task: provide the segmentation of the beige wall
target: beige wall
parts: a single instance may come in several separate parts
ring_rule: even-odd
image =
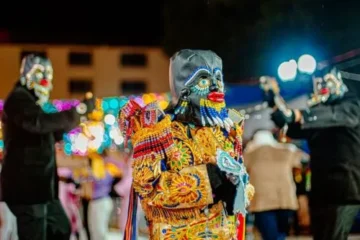
[[[4,99],[18,78],[20,65],[20,56],[22,51],[46,51],[53,64],[54,70],[54,90],[52,94],[52,98],[71,98],[80,96],[72,94],[68,91],[68,82],[70,78],[89,78],[93,80],[94,94],[99,97],[121,95],[120,88],[120,83],[122,79],[144,80],[147,84],[147,92],[164,92],[169,91],[168,76],[168,69],[169,59],[160,48],[130,47],[86,46],[69,46],[25,45],[0,45],[0,99]],[[146,67],[124,67],[119,64],[120,55],[124,53],[141,53],[147,55],[148,63]],[[80,52],[88,52],[93,54],[93,62],[92,66],[86,67],[69,66],[68,61],[68,55],[71,51]]]

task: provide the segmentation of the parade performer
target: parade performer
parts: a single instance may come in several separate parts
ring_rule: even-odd
[[[171,58],[170,69],[170,83],[175,106],[165,114],[155,101],[143,107],[131,100],[122,110],[120,116],[120,126],[124,133],[131,138],[133,149],[133,191],[130,199],[131,205],[124,239],[136,239],[136,210],[137,196],[139,197],[149,225],[150,239],[156,240],[175,239],[244,239],[244,218],[249,201],[253,194],[254,190],[250,184],[242,158],[242,148],[243,116],[234,110],[227,109],[224,100],[224,87],[221,58],[211,51],[186,49],[178,52]]]
[[[296,139],[306,139],[309,145],[311,160],[311,177],[310,208],[312,232],[315,240],[347,240],[355,217],[360,209],[360,152],[359,148],[360,142],[360,102],[356,96],[352,96],[343,82],[340,73],[335,69],[330,70],[325,69],[318,72],[314,79],[314,93],[309,102],[309,107],[304,110],[291,109],[287,107],[285,110],[274,107],[272,118],[278,127],[288,126],[287,136]]]
[[[58,198],[58,176],[56,172],[55,149],[55,142],[61,140],[63,134],[79,124],[80,116],[78,112],[86,113],[86,104],[82,104],[79,108],[73,107],[62,112],[48,114],[41,108],[48,100],[52,89],[53,71],[52,65],[49,59],[34,55],[28,55],[22,60],[19,80],[5,101],[2,123],[4,139],[4,153],[3,168],[1,174],[1,183],[2,199],[8,206],[17,219],[19,240],[43,240],[47,239],[60,240],[68,240],[70,236],[70,224]]]

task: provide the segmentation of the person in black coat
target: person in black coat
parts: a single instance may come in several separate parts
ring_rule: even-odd
[[[315,240],[343,240],[347,239],[356,215],[360,209],[360,102],[357,97],[351,94],[341,79],[341,73],[334,69],[321,74],[319,78],[314,78],[315,84],[314,94],[309,108],[305,110],[286,109],[286,111],[277,109],[272,113],[272,118],[278,127],[288,126],[287,136],[296,139],[306,139],[310,148],[312,179],[311,177],[310,207],[312,231]]]
[[[28,55],[22,60],[20,79],[5,101],[2,119],[4,142],[4,153],[3,166],[1,174],[1,181],[2,201],[6,202],[10,209],[17,218],[19,240],[68,240],[70,236],[70,223],[60,203],[58,196],[58,179],[55,157],[55,142],[61,140],[63,134],[77,126],[80,122],[80,110],[84,110],[84,103],[80,107],[61,112],[48,114],[42,110],[42,106],[48,101],[50,92],[52,88],[53,70],[49,59],[33,55]]]

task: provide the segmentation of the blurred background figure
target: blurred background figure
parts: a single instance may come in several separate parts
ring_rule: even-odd
[[[127,218],[129,201],[130,192],[132,180],[132,176],[131,157],[132,153],[131,149],[128,148],[121,152],[121,161],[118,161],[120,166],[121,166],[122,172],[122,179],[117,185],[116,183],[115,189],[116,193],[120,196],[121,200],[120,207],[118,211],[119,216],[118,221],[119,228],[122,233],[125,231],[125,227]]]
[[[16,240],[18,239],[17,230],[17,225],[16,218],[12,213],[8,207],[5,202],[0,202],[0,239],[3,240]],[[1,172],[1,161],[0,163],[0,174]],[[1,193],[1,188],[0,190],[0,195]]]
[[[298,208],[298,204],[295,184],[293,180],[293,168],[300,167],[304,153],[292,144],[288,144],[280,143],[276,140],[271,132],[267,130],[259,130],[254,135],[252,140],[248,143],[244,153],[245,163],[250,176],[250,180],[256,190],[254,198],[250,205],[249,211],[255,214],[255,225],[260,232],[264,240],[280,240],[285,239],[289,231],[290,221],[295,212]]]
[[[60,200],[69,219],[71,226],[71,232],[72,232],[70,240],[85,240],[87,239],[84,227],[83,227],[81,215],[80,210],[80,197],[78,193],[78,189],[80,185],[73,179],[71,170],[66,168],[58,168],[59,180],[60,178],[59,187],[59,196]]]
[[[309,195],[311,188],[311,177],[310,160],[308,155],[309,153],[308,147],[305,141],[294,141],[293,143],[300,149],[306,153],[303,158],[301,162],[301,168],[294,168],[294,179],[296,186],[296,190],[297,198],[299,203],[299,207],[294,217],[293,226],[294,234],[295,236],[306,235],[310,235],[310,222],[309,199]]]
[[[89,168],[89,163],[87,158],[80,156],[73,155],[71,156],[65,154],[63,149],[65,144],[61,143],[56,143],[56,152],[57,170],[59,177],[59,198],[67,216],[70,222],[71,228],[71,236],[70,240],[87,240],[87,235],[84,228],[81,215],[81,206],[80,185],[78,180],[74,176],[74,171],[83,168]]]
[[[109,232],[109,224],[114,207],[112,199],[113,194],[115,194],[114,187],[121,179],[122,174],[119,168],[114,163],[106,161],[106,153],[101,155],[93,153],[89,156],[90,162],[90,166],[88,174],[89,177],[87,181],[82,183],[82,189],[83,193],[82,195],[84,215],[84,220],[88,233],[89,240],[100,240],[107,239]]]
[[[0,239],[3,240],[18,240],[17,227],[16,217],[14,216],[8,207],[5,202],[0,202]]]

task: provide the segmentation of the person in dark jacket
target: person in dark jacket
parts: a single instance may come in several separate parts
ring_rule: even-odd
[[[282,127],[288,125],[288,136],[295,139],[307,139],[311,155],[311,166],[312,176],[311,180],[310,205],[312,232],[315,240],[347,240],[355,217],[360,209],[360,101],[348,91],[342,80],[339,72],[335,69],[324,73],[319,78],[315,78],[314,94],[310,103],[311,107],[305,110],[296,110],[288,109],[284,110],[276,109],[271,116],[277,126]]]
[[[6,202],[17,219],[19,239],[24,240],[68,240],[70,236],[70,224],[58,198],[58,181],[57,168],[55,160],[55,142],[61,140],[64,133],[77,126],[80,122],[80,111],[85,109],[80,107],[57,113],[47,114],[42,110],[42,106],[48,101],[50,92],[52,88],[53,70],[49,59],[34,55],[27,55],[22,61],[19,81],[6,99],[2,118],[4,141],[4,153],[3,166],[1,174],[1,181],[2,201]],[[84,103],[79,106],[85,107]]]

